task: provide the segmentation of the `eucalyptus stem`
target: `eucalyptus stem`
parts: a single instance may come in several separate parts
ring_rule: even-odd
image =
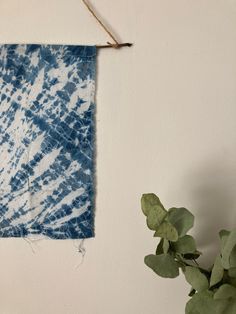
[[[211,272],[199,266],[199,264],[196,265],[198,266],[193,266],[193,265],[186,261],[182,255],[183,254],[176,254],[176,257],[177,261],[182,263],[185,267],[189,266],[193,267],[197,267],[200,271],[208,276],[210,276],[210,274]],[[195,260],[192,261],[196,262]]]
[[[194,216],[185,208],[172,208],[166,210],[156,195],[151,193],[143,195],[141,201],[143,214],[146,216],[148,228],[155,232],[154,236],[161,238],[155,254],[146,255],[144,262],[150,268],[158,275],[165,278],[176,278],[179,274],[181,268],[186,280],[192,288],[189,294],[191,298],[187,303],[185,310],[185,314],[224,314],[222,313],[232,314],[236,314],[236,229],[231,231],[223,230],[219,233],[221,244],[221,252],[217,256],[211,269],[205,269],[200,266],[196,260],[201,254],[196,247],[196,242],[193,237],[186,233],[193,227],[194,221]]]

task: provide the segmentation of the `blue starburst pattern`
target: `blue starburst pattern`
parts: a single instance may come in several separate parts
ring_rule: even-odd
[[[94,236],[94,199],[95,189],[94,185],[95,151],[94,145],[95,137],[95,123],[94,119],[95,109],[94,97],[95,89],[96,46],[60,45],[6,44],[0,46],[0,237],[32,237],[42,236],[55,239],[67,239],[86,238]]]

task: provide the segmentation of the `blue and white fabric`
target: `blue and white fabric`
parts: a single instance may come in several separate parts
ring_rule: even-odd
[[[96,46],[57,45],[16,44],[5,44],[0,46],[0,237],[44,237],[56,239],[69,239],[88,238],[94,236],[94,204],[95,184],[94,180],[95,164],[95,104],[94,100],[95,86],[96,52]]]

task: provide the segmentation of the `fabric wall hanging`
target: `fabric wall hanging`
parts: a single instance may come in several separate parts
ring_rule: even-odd
[[[95,105],[94,101],[95,85],[96,57],[97,49],[103,47],[113,47],[117,48],[131,44],[119,44],[116,40],[115,44],[100,46],[19,44],[4,44],[0,46],[0,170],[0,237],[47,237],[57,239],[65,239],[88,238],[94,236],[94,216],[95,188],[94,183],[95,161]],[[90,6],[83,0],[90,11],[94,14]],[[95,16],[98,21],[104,28],[104,24]]]
[[[1,191],[0,198],[1,209],[0,232],[0,237],[20,237],[39,234],[54,238],[85,238],[93,236],[94,180],[94,102],[95,80],[96,46],[40,45],[27,45],[0,45],[0,76],[1,94],[0,131],[0,187]]]

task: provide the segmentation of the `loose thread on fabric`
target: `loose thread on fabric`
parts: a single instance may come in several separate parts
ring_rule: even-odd
[[[33,242],[28,238],[24,237],[23,240],[25,240],[30,247],[33,254],[35,254],[36,253],[33,247]]]
[[[110,37],[114,42],[114,43],[107,42],[107,45],[96,45],[97,48],[119,48],[127,46],[127,47],[131,47],[133,45],[130,43],[119,43],[117,39],[116,38],[106,26],[96,14],[92,8],[87,1],[88,0],[82,0],[82,1],[89,11],[97,21],[100,25]]]
[[[32,252],[32,253],[36,254],[36,250],[34,249],[38,247],[36,245],[39,241],[41,241],[45,239],[43,238],[35,238],[29,237],[31,238],[27,237],[23,237],[23,241],[24,239],[30,247]],[[35,248],[33,247],[35,246]]]
[[[75,247],[77,252],[81,257],[81,261],[79,261],[77,265],[76,264],[75,269],[77,269],[83,264],[86,252],[85,246],[84,245],[85,239],[80,240],[76,241],[77,243],[74,242],[74,247]]]

